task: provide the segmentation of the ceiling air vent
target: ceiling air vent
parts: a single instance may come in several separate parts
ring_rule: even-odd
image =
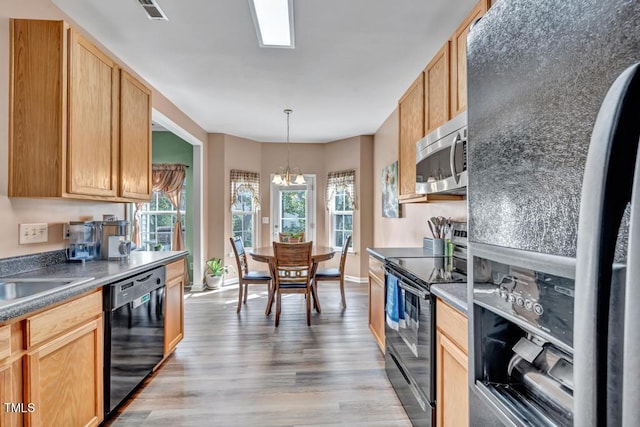
[[[137,0],[144,9],[151,20],[164,20],[168,21],[167,17],[156,2],[155,0]]]

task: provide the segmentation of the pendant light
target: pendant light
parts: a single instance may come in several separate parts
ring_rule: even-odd
[[[272,182],[277,185],[290,186],[288,185],[296,184],[301,185],[306,184],[303,174],[299,168],[290,168],[289,161],[289,150],[290,146],[289,137],[289,122],[292,111],[291,109],[285,109],[284,112],[287,117],[287,132],[286,136],[287,150],[287,163],[285,168],[280,167],[278,172],[274,176]]]

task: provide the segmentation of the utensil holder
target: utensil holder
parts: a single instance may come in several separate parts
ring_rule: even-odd
[[[444,256],[445,252],[443,251],[445,250],[444,243],[444,239],[433,239],[433,245],[432,252],[434,256]]]

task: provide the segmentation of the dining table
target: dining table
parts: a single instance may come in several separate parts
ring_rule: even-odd
[[[335,254],[336,250],[332,247],[312,245],[312,268],[310,274],[312,281],[311,293],[312,293],[314,309],[321,314],[321,308],[317,293],[317,286],[314,279],[319,263],[325,261],[330,260]],[[265,246],[252,249],[248,251],[249,256],[254,260],[260,262],[268,263],[271,275],[275,278],[275,258],[273,246]],[[270,290],[267,305],[267,315],[269,314],[274,300],[274,296],[275,284]]]

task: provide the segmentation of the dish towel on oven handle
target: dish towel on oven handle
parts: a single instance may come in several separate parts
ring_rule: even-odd
[[[398,330],[405,327],[405,319],[404,300],[402,290],[398,284],[399,279],[395,276],[387,273],[386,278],[387,295],[386,310],[386,321],[389,327],[394,330]]]

